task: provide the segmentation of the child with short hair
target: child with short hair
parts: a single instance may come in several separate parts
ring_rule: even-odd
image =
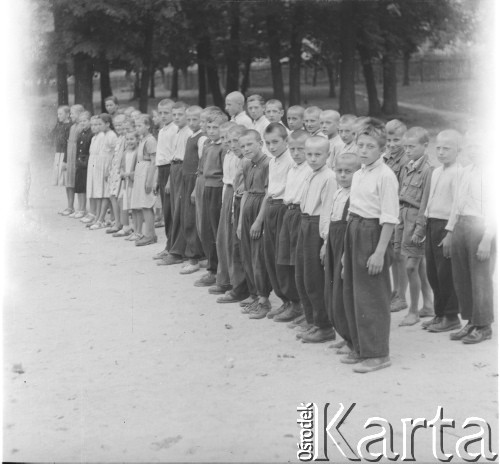
[[[116,144],[117,138],[112,121],[111,116],[107,113],[103,113],[99,115],[100,126],[103,137],[100,146],[100,150],[94,163],[93,172],[93,181],[90,190],[90,197],[96,199],[96,221],[89,226],[90,230],[97,230],[106,227],[105,219],[109,206],[109,185],[107,181],[107,175]]]
[[[119,200],[122,183],[122,179],[120,175],[120,170],[125,147],[126,118],[124,114],[116,114],[113,119],[115,130],[118,137],[116,142],[115,149],[109,168],[108,175],[109,192],[112,209],[115,220],[114,224],[106,230],[106,234],[113,234],[121,230],[123,226],[121,220],[122,214]]]
[[[201,242],[196,229],[196,208],[191,196],[196,184],[197,174],[198,167],[203,146],[200,142],[202,141],[203,133],[200,127],[200,116],[202,112],[202,108],[198,106],[191,106],[186,109],[186,118],[188,126],[192,133],[187,140],[184,160],[182,166],[182,183],[181,198],[182,204],[181,229],[186,241],[185,252],[185,257],[189,260],[186,266],[181,269],[180,274],[186,275],[196,272],[200,269],[199,261],[203,255],[203,250]]]
[[[385,125],[380,121],[370,117],[358,130],[357,141],[357,153],[363,168],[353,174],[350,198],[349,215],[344,244],[344,254],[343,261],[344,271],[343,292],[345,312],[348,320],[349,336],[354,350],[340,361],[349,364],[362,363],[353,370],[359,373],[365,373],[388,367],[391,363],[389,354],[390,312],[391,284],[389,271],[391,255],[390,240],[395,226],[398,222],[398,182],[394,173],[381,159],[386,140]]]
[[[182,208],[182,201],[181,197],[183,173],[182,168],[186,147],[187,141],[192,132],[187,124],[186,111],[188,106],[185,102],[179,101],[172,106],[172,114],[174,123],[177,129],[172,141],[172,154],[170,171],[170,175],[166,186],[166,190],[170,195],[170,205],[172,221],[171,234],[171,242],[168,254],[158,261],[157,265],[170,265],[182,263],[185,251],[186,243],[184,233],[183,235],[181,226]]]
[[[399,325],[406,326],[416,324],[420,317],[433,315],[432,291],[427,279],[425,260],[425,249],[424,245],[425,235],[425,206],[422,201],[425,190],[429,188],[429,179],[433,170],[426,152],[429,141],[429,136],[426,130],[420,127],[413,127],[404,134],[403,144],[409,161],[403,170],[400,184],[399,195],[400,211],[399,224],[396,228],[394,238],[394,248],[400,252],[404,259],[410,290],[410,305],[408,313]],[[419,312],[418,308],[420,293],[421,291],[423,296],[423,309]]]
[[[443,244],[445,256],[450,255],[450,241],[451,243],[451,259],[454,285],[462,318],[468,323],[459,331],[450,334],[450,340],[460,340],[465,344],[475,344],[490,339],[492,335],[492,324],[494,320],[494,292],[493,281],[496,253],[495,235],[496,229],[494,218],[493,203],[495,198],[492,191],[493,182],[498,181],[488,176],[496,176],[496,170],[489,172],[485,162],[484,134],[467,133],[465,151],[472,163],[464,168],[460,179],[458,193],[453,204],[449,222],[446,227],[448,233]]]
[[[120,168],[120,176],[122,180],[122,187],[120,191],[121,211],[121,222],[123,225],[122,229],[112,234],[113,237],[128,237],[132,235],[134,231],[141,229],[138,223],[137,210],[132,209],[131,204],[132,193],[134,181],[134,172],[137,161],[138,136],[134,131],[130,130],[130,125],[124,124],[125,130],[125,145]],[[129,211],[132,216],[132,227],[129,223]]]
[[[158,113],[162,126],[158,133],[155,161],[157,170],[157,183],[155,187],[155,192],[160,196],[163,212],[164,229],[167,240],[164,250],[154,256],[153,259],[162,259],[167,257],[172,244],[172,220],[170,194],[166,192],[166,186],[169,179],[173,154],[173,142],[178,127],[173,123],[172,109],[174,102],[170,99],[162,99],[158,104]]]
[[[306,161],[305,144],[310,135],[305,131],[298,129],[289,134],[287,141],[289,151],[293,162],[287,174],[285,190],[283,196],[283,202],[286,209],[284,213],[277,243],[277,276],[280,289],[289,303],[286,309],[281,313],[274,316],[273,321],[278,322],[288,322],[293,320],[299,323],[306,319],[301,308],[300,299],[295,278],[295,266],[298,238],[301,220],[300,202],[306,182],[307,177],[313,172]]]
[[[224,155],[223,166],[223,175],[222,180],[223,184],[221,212],[217,230],[216,243],[218,262],[216,281],[215,285],[208,290],[210,294],[224,294],[231,289],[232,257],[232,251],[233,247],[232,238],[232,217],[233,199],[234,193],[233,184],[238,162],[238,158],[230,149],[229,145],[228,134],[231,129],[238,126],[233,121],[229,121],[220,125],[220,136]]]
[[[344,153],[348,152],[352,153],[356,153],[357,147],[355,137],[356,139],[356,134],[357,116],[350,114],[345,114],[340,117],[339,124],[338,133],[344,145],[340,153]]]
[[[386,151],[384,154],[384,161],[394,172],[399,182],[401,182],[402,173],[408,161],[403,145],[403,137],[407,130],[406,125],[399,120],[395,119],[387,122],[385,126],[387,135]],[[394,239],[393,241],[393,248],[394,252],[393,261],[391,268],[393,280],[393,293],[391,303],[391,311],[396,312],[408,307],[406,300],[406,292],[408,284],[406,269],[406,260],[401,254],[399,247],[394,247]]]
[[[423,323],[422,327],[430,332],[443,332],[461,328],[461,324],[458,315],[458,302],[453,284],[453,276],[451,262],[443,253],[443,243],[447,234],[446,225],[450,217],[452,206],[458,190],[458,184],[462,169],[457,161],[461,148],[461,137],[459,133],[453,130],[445,130],[438,134],[436,142],[436,152],[438,161],[443,164],[432,171],[430,179],[430,189],[422,202],[424,206],[427,226],[426,227],[425,253],[427,276],[434,295],[434,307],[435,317]]]
[[[320,254],[325,268],[325,300],[327,312],[331,323],[336,331],[347,343],[348,350],[339,349],[338,354],[347,354],[354,349],[350,336],[348,320],[344,306],[343,293],[342,262],[344,251],[344,241],[347,224],[350,190],[354,173],[359,170],[361,166],[358,156],[354,153],[342,153],[336,159],[334,171],[339,188],[334,195],[331,209],[322,211],[320,222],[320,236],[325,240]]]
[[[57,111],[57,122],[51,134],[55,143],[55,151],[53,167],[53,185],[58,186],[64,185],[64,159],[66,155],[69,134],[71,126],[70,115],[70,107],[65,105],[59,107]],[[67,207],[66,209],[60,212],[59,214],[65,213],[70,214]]]
[[[300,130],[304,130],[304,114],[305,108],[299,105],[294,105],[289,107],[286,113],[287,121],[288,126],[290,131],[292,132]]]
[[[243,174],[243,169],[242,165],[244,160],[241,148],[239,144],[239,139],[247,130],[244,126],[239,125],[229,128],[227,135],[227,140],[230,150],[235,157],[236,161],[234,176],[232,182],[232,187],[234,194],[232,201],[232,209],[230,213],[231,237],[230,239],[232,247],[229,251],[231,262],[229,266],[229,273],[231,289],[225,292],[225,294],[216,299],[217,303],[232,303],[241,301],[248,298],[249,294],[241,254],[241,242],[237,235],[240,213],[241,199],[244,191]],[[231,175],[224,169],[224,176]],[[217,248],[220,248],[218,235]],[[226,163],[226,156],[224,163]]]
[[[105,107],[106,112],[112,117],[114,117],[117,113],[119,108],[119,104],[118,100],[116,96],[110,95],[112,96],[109,96],[104,99]]]
[[[75,215],[75,219],[80,219],[84,217],[86,213],[86,192],[87,174],[90,146],[93,135],[90,126],[90,120],[91,116],[88,111],[83,111],[79,116],[78,121],[80,128],[77,136],[76,149],[75,188],[75,193],[78,199],[78,209]]]
[[[227,116],[221,111],[212,111],[207,118],[207,135],[210,141],[205,146],[200,164],[202,168],[204,183],[201,230],[201,241],[205,255],[208,259],[207,269],[207,273],[195,282],[194,286],[203,287],[210,287],[216,283],[216,277],[218,262],[216,243],[217,232],[220,216],[222,203],[223,177],[223,170],[224,152],[220,135],[220,126],[227,121]]]
[[[134,233],[126,238],[135,241],[135,246],[146,246],[157,242],[157,238],[154,225],[154,213],[153,208],[156,200],[154,192],[155,174],[156,139],[151,135],[150,130],[153,124],[151,118],[148,114],[143,114],[135,119],[135,125],[136,131],[140,139],[137,151],[137,161],[134,173],[134,182],[131,195],[131,208],[137,210],[138,220],[138,226]],[[142,234],[142,226],[144,227]]]
[[[261,95],[255,94],[247,97],[247,110],[249,114],[252,119],[252,127],[250,128],[257,130],[261,135],[263,137],[265,129],[270,123],[264,114],[265,108],[265,99]]]
[[[287,132],[284,126],[278,123],[271,123],[266,129],[264,137],[267,150],[270,154],[268,189],[263,203],[264,213],[264,250],[266,269],[275,295],[282,301],[282,305],[278,308],[269,312],[264,308],[252,314],[250,318],[259,319],[267,316],[271,319],[286,310],[291,303],[282,290],[278,279],[279,267],[277,261],[278,255],[279,237],[284,215],[287,209],[283,201],[288,171],[294,163],[287,146]]]
[[[320,116],[322,111],[320,107],[314,106],[310,106],[305,109],[304,114],[304,126],[307,132],[312,136],[316,136],[327,137],[322,130],[320,124]]]
[[[90,117],[90,127],[93,135],[89,149],[89,153],[86,184],[86,196],[89,201],[89,206],[87,215],[81,219],[81,222],[89,226],[95,222],[98,213],[97,206],[97,199],[92,195],[92,191],[94,183],[94,172],[97,161],[104,139],[104,135],[102,131],[102,122],[98,115]]]
[[[253,127],[252,119],[246,114],[244,109],[245,99],[244,95],[241,92],[235,91],[228,94],[225,99],[225,109],[231,118],[232,122],[243,125],[249,129]]]
[[[276,99],[271,99],[266,102],[265,107],[265,115],[267,119],[268,119],[270,123],[276,122],[284,125],[282,119],[285,113],[282,102]],[[289,130],[287,127],[287,133]]]
[[[336,158],[342,151],[344,147],[344,143],[338,134],[338,130],[340,118],[340,114],[334,110],[323,110],[320,115],[320,127],[322,131],[328,138],[330,145],[330,155],[327,164],[332,170],[334,167]]]
[[[264,246],[262,234],[265,209],[264,198],[267,192],[269,173],[269,164],[270,158],[262,152],[262,140],[259,133],[254,130],[248,130],[240,137],[239,142],[246,161],[243,165],[244,193],[241,201],[240,216],[238,226],[238,236],[241,241],[241,253],[250,297],[241,303],[243,307],[242,312],[248,314],[268,312],[272,309],[268,298],[272,289],[265,265]]]
[[[306,160],[313,172],[307,177],[300,204],[302,214],[296,254],[295,275],[298,292],[304,309],[308,330],[296,335],[305,343],[320,343],[335,339],[335,333],[326,311],[324,296],[325,281],[324,272],[320,257],[321,248],[323,244],[320,234],[320,219],[321,211],[331,209],[334,193],[337,187],[334,173],[326,165],[329,154],[329,142],[324,136],[312,136],[305,141]]]
[[[63,166],[64,172],[64,184],[66,188],[68,207],[61,215],[74,218],[76,214],[74,207],[75,187],[76,157],[77,145],[77,139],[80,128],[78,121],[79,115],[84,111],[84,107],[78,104],[76,105],[72,105],[70,109],[70,118],[72,123],[73,123],[70,129],[68,140],[68,144]]]

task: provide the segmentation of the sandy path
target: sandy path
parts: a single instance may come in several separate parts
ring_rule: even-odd
[[[302,402],[332,403],[331,410],[336,412],[338,403],[358,403],[343,429],[354,443],[367,433],[362,426],[369,416],[383,416],[394,424],[396,450],[401,448],[401,417],[434,417],[438,405],[443,406],[447,417],[456,418],[458,429],[445,431],[445,447],[451,451],[466,416],[480,416],[488,421],[497,435],[497,335],[489,342],[469,347],[448,341],[448,334],[428,334],[419,327],[397,328],[403,314],[394,315],[391,344],[393,365],[390,369],[363,376],[351,372],[326,345],[315,346],[299,344],[291,330],[270,320],[253,321],[242,315],[236,305],[218,305],[206,291],[191,285],[198,275],[180,276],[179,266],[157,267],[151,257],[162,245],[137,248],[122,239],[112,239],[101,231],[88,231],[78,222],[54,214],[63,204],[63,191],[49,186],[49,155],[33,164],[32,209],[12,218],[8,268],[9,281],[4,309],[4,404],[4,461],[295,461],[298,430],[296,407]],[[417,433],[416,457],[420,462],[432,460],[430,429]],[[338,451],[330,449],[330,460],[341,462]],[[13,365],[22,363],[24,374],[13,373]]]

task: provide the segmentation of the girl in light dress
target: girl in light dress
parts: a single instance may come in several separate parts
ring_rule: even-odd
[[[113,119],[115,130],[118,136],[113,157],[110,164],[108,177],[107,179],[109,187],[110,200],[115,221],[113,225],[105,231],[108,234],[113,234],[121,230],[123,226],[122,224],[121,207],[119,199],[122,185],[122,180],[120,176],[120,169],[125,148],[126,117],[122,114],[116,114]]]
[[[103,135],[99,153],[95,161],[93,168],[93,180],[90,198],[94,198],[97,200],[96,205],[96,220],[89,227],[92,231],[106,227],[105,218],[107,211],[110,205],[109,196],[109,185],[106,179],[106,173],[109,172],[109,168],[114,152],[117,140],[117,136],[114,130],[111,116],[106,113],[102,113],[99,117],[101,129]]]
[[[97,212],[98,214],[97,205],[97,198],[94,193],[94,183],[95,185],[94,176],[95,168],[104,139],[104,134],[102,131],[102,122],[99,116],[92,116],[90,122],[91,131],[94,134],[91,141],[87,169],[87,178],[86,193],[89,203],[88,214],[80,220],[80,221],[88,226],[95,223]]]
[[[122,159],[122,163],[120,169],[120,176],[122,180],[122,186],[120,192],[120,201],[122,205],[122,220],[123,228],[112,235],[115,237],[130,237],[134,230],[139,230],[137,214],[136,210],[131,210],[131,198],[134,181],[134,174],[137,158],[138,136],[129,126],[125,136],[125,151]],[[133,227],[129,225],[129,211],[132,215]]]
[[[143,246],[152,244],[157,241],[154,225],[154,212],[153,210],[156,199],[154,191],[156,168],[155,164],[156,148],[156,140],[150,132],[152,125],[152,120],[150,116],[146,114],[142,114],[135,119],[135,126],[137,134],[140,138],[140,142],[138,147],[137,160],[134,176],[134,183],[131,196],[131,208],[138,211],[139,216],[138,225],[134,234],[130,236],[134,238],[137,246]],[[144,234],[141,233],[142,221],[144,225]]]

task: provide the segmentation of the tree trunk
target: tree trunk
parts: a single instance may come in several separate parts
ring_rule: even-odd
[[[69,100],[68,99],[68,89],[67,76],[68,72],[67,69],[67,65],[65,61],[62,61],[57,64],[57,84],[58,104],[59,106],[64,105],[68,105]]]
[[[300,104],[301,96],[300,87],[301,55],[302,47],[303,29],[302,24],[304,20],[305,11],[303,1],[299,1],[292,5],[290,40],[289,71],[289,105],[296,105]]]
[[[240,90],[243,94],[246,94],[250,86],[250,78],[251,64],[252,60],[251,56],[248,56],[245,60],[244,64],[243,75],[241,83]]]
[[[355,87],[355,60],[356,38],[355,9],[354,1],[348,0],[342,0],[340,4],[340,52],[341,56],[340,71],[340,88],[339,111],[344,114],[349,113],[356,114]]]
[[[68,74],[65,56],[59,55],[57,63],[57,83],[58,105],[67,105],[69,101],[68,98],[68,93],[67,74]],[[61,43],[63,40],[64,12],[58,3],[52,1],[52,8],[54,23],[54,30],[56,43]]]
[[[389,51],[384,54],[382,61],[383,67],[383,99],[382,112],[387,115],[394,115],[398,114],[397,80],[395,55]]]
[[[93,76],[94,72],[92,58],[84,53],[79,53],[74,56],[75,95],[75,104],[80,104],[84,106],[84,108],[92,113],[94,112],[93,101]]]
[[[328,97],[331,98],[336,98],[336,94],[335,85],[336,84],[335,73],[334,67],[331,61],[325,59],[325,66],[328,78],[329,84],[329,92]]]
[[[140,87],[139,110],[144,113],[148,113],[148,92],[150,81],[150,77],[152,69],[152,59],[153,37],[154,33],[153,26],[153,21],[146,21],[144,29],[144,44],[142,56],[142,61],[141,82]]]
[[[225,91],[226,95],[230,92],[238,90],[239,71],[240,53],[239,45],[240,41],[239,33],[240,27],[240,2],[232,2],[229,4],[230,14],[230,32],[229,45],[226,54],[226,64],[227,68],[226,75],[226,86]]]
[[[134,90],[132,100],[136,100],[140,98],[141,86],[140,84],[141,80],[141,74],[139,70],[135,70],[134,86]]]
[[[170,94],[170,98],[173,99],[178,99],[179,83],[179,68],[175,67],[174,66],[172,73],[172,82]]]
[[[206,63],[205,48],[203,42],[201,38],[197,45],[197,53],[198,75],[198,105],[202,107],[202,108],[206,107],[207,99],[206,73]]]
[[[407,51],[405,51],[403,55],[403,65],[404,63],[403,72],[403,86],[409,86],[410,84],[410,63],[411,53]]]
[[[100,83],[101,103],[101,111],[105,113],[105,98],[106,98],[112,95],[112,90],[110,80],[110,76],[109,63],[105,56],[101,56],[99,60]]]
[[[213,99],[214,105],[224,109],[224,99],[221,92],[218,71],[216,62],[212,54],[211,47],[210,37],[206,36],[203,40],[205,49],[206,63],[207,63],[206,70],[208,85]]]
[[[151,98],[155,98],[155,71],[154,66],[151,71],[150,79],[149,92],[149,97]]]
[[[380,116],[381,110],[380,102],[378,96],[374,72],[372,64],[372,58],[369,49],[364,44],[358,43],[358,50],[361,61],[368,98],[368,114],[371,116]]]
[[[281,62],[280,63],[281,56],[280,37],[279,32],[281,24],[281,18],[278,18],[277,13],[271,13],[266,16],[266,24],[268,39],[269,58],[270,58],[272,78],[274,98],[278,99],[285,105],[285,98]]]

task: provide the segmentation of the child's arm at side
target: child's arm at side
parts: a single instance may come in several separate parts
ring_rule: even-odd
[[[269,196],[266,188],[266,193],[264,197],[258,214],[254,222],[251,227],[250,231],[250,235],[252,239],[257,239],[261,237],[263,227],[263,223],[267,206],[267,200]]]
[[[242,220],[243,212],[247,197],[247,193],[246,190],[243,194],[240,205],[240,210],[238,226],[237,231],[237,236],[241,241],[241,236]]]
[[[151,161],[148,170],[146,178],[145,190],[147,194],[151,193],[153,189],[155,177],[156,169],[157,169],[155,163],[156,153],[151,153],[153,154],[150,154]]]
[[[430,193],[430,187],[433,169],[435,168],[431,167],[427,172],[423,178],[423,193],[418,215],[416,221],[416,226],[412,238],[412,242],[415,244],[421,244],[425,237],[426,222],[425,211],[427,207],[428,202]]]

